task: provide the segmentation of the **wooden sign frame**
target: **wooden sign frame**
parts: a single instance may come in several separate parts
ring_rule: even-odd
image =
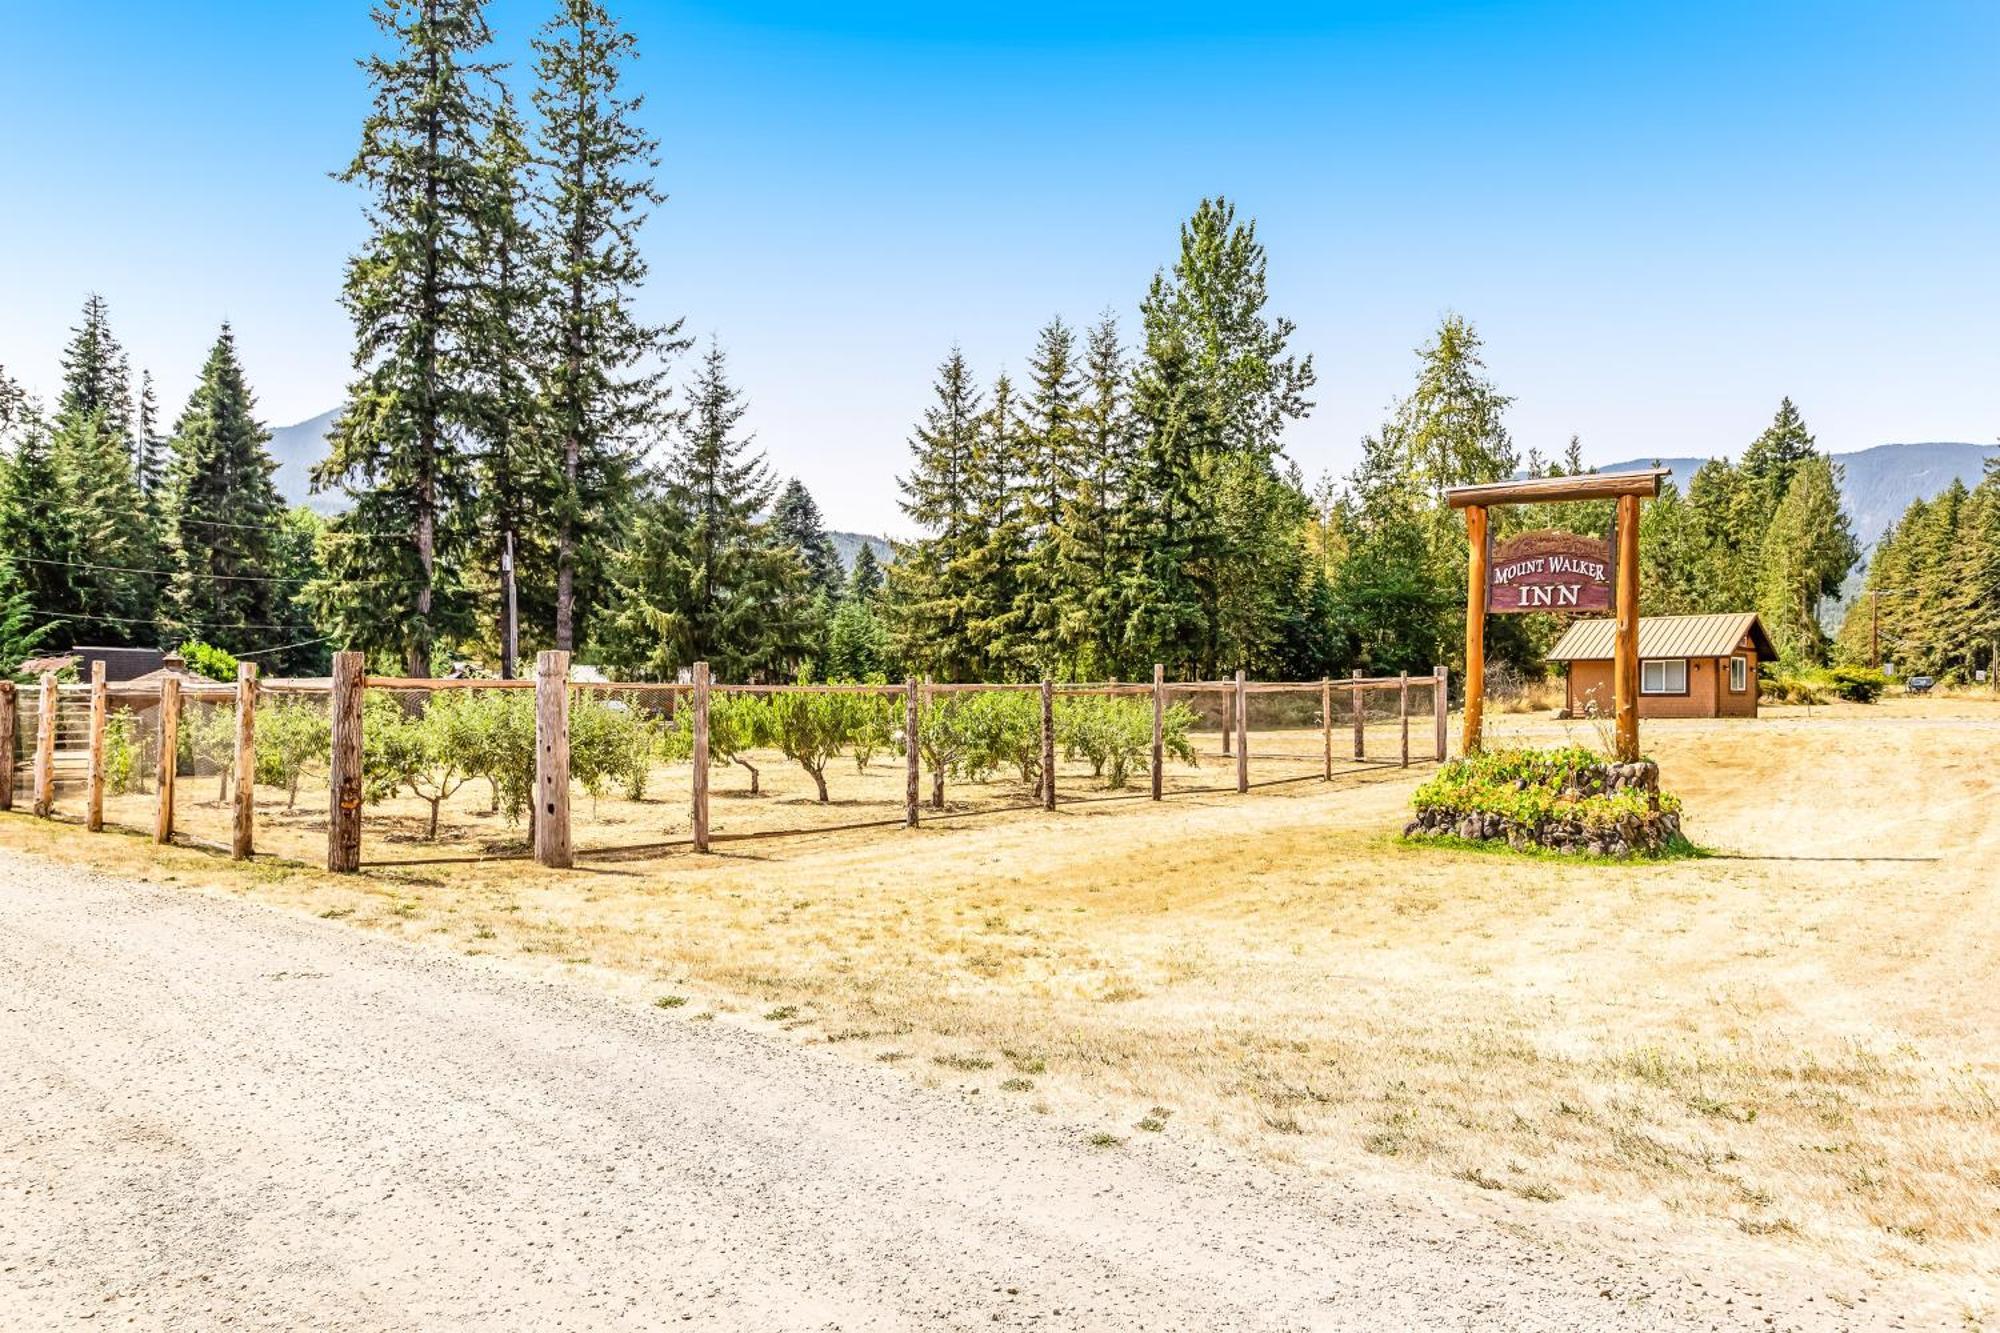
[[[1630,762],[1639,758],[1638,545],[1641,500],[1656,497],[1670,470],[1661,468],[1640,471],[1529,479],[1447,489],[1445,497],[1451,508],[1465,510],[1469,549],[1466,637],[1466,678],[1462,749],[1465,754],[1479,753],[1483,743],[1484,640],[1488,603],[1491,548],[1489,509],[1506,505],[1615,500],[1616,514],[1611,547],[1616,627],[1614,640],[1613,677],[1615,748],[1619,762]]]

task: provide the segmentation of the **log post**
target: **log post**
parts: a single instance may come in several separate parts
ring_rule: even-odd
[[[1628,764],[1640,758],[1638,700],[1639,688],[1639,548],[1640,496],[1633,494],[1618,496],[1616,519],[1617,557],[1615,598],[1616,616],[1613,675],[1617,759]]]
[[[1056,809],[1055,764],[1054,691],[1052,681],[1045,679],[1041,685],[1042,805],[1047,812]]]
[[[157,775],[155,843],[164,845],[171,842],[174,829],[175,788],[178,763],[178,736],[181,706],[180,680],[172,676],[162,678],[159,705],[159,749]]]
[[[710,847],[709,824],[709,781],[710,669],[707,661],[697,661],[693,667],[693,704],[694,708],[692,758],[692,846],[697,853],[707,853]]]
[[[1399,676],[1400,767],[1409,767],[1410,748],[1409,677],[1407,671],[1402,671]]]
[[[1434,679],[1435,761],[1441,764],[1446,760],[1448,749],[1448,672],[1446,666],[1438,665],[1435,669]]]
[[[1469,547],[1467,617],[1466,622],[1466,677],[1464,715],[1462,726],[1462,751],[1468,755],[1477,753],[1483,745],[1484,627],[1488,604],[1488,510],[1482,505],[1473,505],[1465,509]]]
[[[86,799],[86,827],[91,832],[102,831],[104,820],[103,811],[106,785],[105,752],[108,709],[108,691],[105,662],[101,659],[92,661]]]
[[[243,660],[237,666],[232,857],[239,860],[249,860],[254,852],[255,785],[256,772],[255,721],[260,690],[257,663]]]
[[[54,806],[54,759],[59,702],[57,678],[55,672],[44,672],[41,678],[38,704],[37,739],[33,776],[34,813],[39,817],[51,817]]]
[[[1236,735],[1236,767],[1237,789],[1239,793],[1246,793],[1249,788],[1249,759],[1247,729],[1247,697],[1245,672],[1240,669],[1235,673],[1234,688],[1234,728]]]
[[[1165,693],[1164,676],[1164,664],[1156,663],[1153,668],[1151,774],[1151,800],[1158,801],[1163,798],[1164,738]]]
[[[1362,669],[1356,668],[1352,671],[1351,704],[1354,760],[1359,761],[1365,759],[1365,689],[1362,683],[1364,677]]]
[[[915,676],[906,679],[905,694],[905,737],[906,759],[905,823],[908,828],[918,828],[921,784],[920,721],[920,707],[919,686]]]
[[[1331,782],[1333,774],[1333,752],[1331,710],[1332,694],[1330,677],[1323,677],[1321,684],[1321,712],[1323,740],[1323,781]]]
[[[12,681],[0,681],[0,812],[13,810],[16,760],[15,752],[18,723],[18,704],[16,686]]]
[[[363,717],[365,657],[361,652],[345,651],[334,654],[330,707],[331,737],[327,869],[337,873],[355,873],[360,867],[363,790]]]
[[[548,650],[537,653],[535,687],[536,781],[536,819],[533,832],[535,862],[545,867],[568,869],[574,864],[569,811],[570,781],[569,684],[570,654],[566,651]]]

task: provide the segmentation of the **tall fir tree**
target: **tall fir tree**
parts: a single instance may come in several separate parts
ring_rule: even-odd
[[[72,329],[72,336],[61,358],[63,389],[56,408],[58,418],[78,419],[96,413],[102,414],[102,430],[120,440],[130,440],[135,425],[127,354],[110,329],[108,304],[99,294],[91,293],[86,299],[80,323]]]
[[[539,154],[546,168],[537,205],[547,240],[545,281],[551,294],[547,339],[551,361],[543,388],[558,484],[553,512],[555,570],[554,647],[569,650],[586,637],[611,545],[624,526],[641,461],[637,441],[662,411],[662,371],[650,367],[650,359],[686,348],[678,320],[662,328],[642,324],[632,314],[631,299],[648,272],[635,240],[648,209],[665,200],[654,182],[658,144],[635,123],[643,99],[620,95],[623,66],[636,55],[636,43],[595,0],[563,0],[535,42]]]
[[[891,607],[891,634],[896,654],[913,669],[947,681],[973,680],[982,660],[972,646],[968,622],[973,598],[968,583],[968,559],[978,541],[974,476],[986,408],[961,349],[955,347],[938,369],[931,402],[910,438],[912,467],[898,477],[900,509],[924,534],[915,540],[898,545],[887,573],[885,595]]]
[[[1123,660],[1121,575],[1131,560],[1125,506],[1132,483],[1136,449],[1125,358],[1115,317],[1107,313],[1087,334],[1082,373],[1082,396],[1073,420],[1078,454],[1074,491],[1061,522],[1062,577],[1059,607],[1062,640],[1076,654],[1075,671],[1081,677],[1102,677],[1118,671]]]
[[[157,401],[150,371],[142,371],[137,407],[134,464],[136,481],[156,513],[157,505],[152,503],[162,482],[166,460],[167,440],[160,434]]]
[[[872,541],[864,539],[857,553],[845,586],[846,599],[872,604],[883,590],[885,578],[881,564],[874,552]]]
[[[667,678],[703,659],[720,680],[743,681],[787,674],[807,653],[805,569],[789,541],[766,516],[776,490],[766,460],[738,430],[747,408],[740,392],[728,381],[726,358],[720,347],[710,347],[691,388],[689,407],[657,488],[640,503],[632,535],[613,570],[614,592],[600,637],[606,662],[654,678]]]
[[[175,425],[161,495],[166,554],[173,571],[165,611],[191,635],[240,653],[277,641],[268,636],[296,589],[278,582],[276,555],[284,506],[273,480],[276,465],[266,449],[271,434],[256,418],[255,399],[244,374],[231,328],[225,323],[208,355],[196,387]]]
[[[773,513],[776,530],[792,546],[807,571],[810,589],[837,600],[843,589],[845,578],[837,550],[825,527],[819,507],[807,488],[796,478],[791,478],[778,495]]]
[[[966,631],[976,670],[987,679],[1010,680],[1035,676],[1031,647],[1017,617],[1021,567],[1029,547],[1021,499],[1021,441],[1026,432],[1020,417],[1020,401],[1006,372],[996,377],[989,408],[979,423],[967,479],[972,538],[961,561],[960,580],[965,595]]]
[[[1084,644],[1073,620],[1066,624],[1064,614],[1072,572],[1083,563],[1071,546],[1067,524],[1077,506],[1082,449],[1080,413],[1083,389],[1074,332],[1058,317],[1042,328],[1029,363],[1030,378],[1017,427],[1012,433],[1013,458],[1009,468],[1018,496],[1016,508],[1024,553],[1017,572],[1010,635],[1019,666],[1039,676],[1074,676],[1082,661]]]
[[[1816,454],[1816,443],[1797,408],[1789,397],[1784,397],[1774,415],[1772,423],[1746,448],[1737,468],[1754,489],[1758,510],[1759,530],[1776,512],[1801,464]]]
[[[1785,659],[1817,663],[1825,660],[1828,641],[1818,619],[1822,601],[1836,593],[1860,553],[1841,503],[1838,468],[1823,456],[1810,453],[1794,461],[1785,493],[1769,523],[1759,562],[1756,609]]]
[[[471,629],[472,601],[461,577],[474,528],[474,469],[465,447],[480,425],[478,376],[470,361],[479,322],[473,231],[487,194],[481,159],[493,66],[477,58],[491,41],[481,0],[380,0],[372,14],[391,49],[363,62],[374,94],[359,150],[340,178],[367,190],[370,236],[348,265],[342,300],[356,328],[355,379],[329,441],[330,455],[315,471],[316,485],[344,487],[354,503],[331,523],[325,576],[315,584],[315,600],[334,635],[349,647],[396,655],[411,676],[431,675],[435,655]]]

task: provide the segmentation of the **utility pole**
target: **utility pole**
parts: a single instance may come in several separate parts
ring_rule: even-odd
[[[1871,602],[1871,659],[1874,669],[1880,670],[1882,665],[1880,646],[1880,596],[1885,595],[1902,595],[1911,591],[1907,589],[1867,589]]]
[[[501,678],[514,679],[518,652],[518,616],[514,562],[514,535],[511,527],[506,533],[501,569],[504,588],[504,623],[501,649],[502,655]]]

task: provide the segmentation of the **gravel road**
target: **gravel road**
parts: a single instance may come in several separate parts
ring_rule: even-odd
[[[1710,1276],[1705,1285],[1593,1255],[1544,1251],[1484,1224],[1356,1188],[1287,1181],[1253,1166],[1202,1166],[1168,1138],[1093,1149],[1075,1128],[750,1032],[513,976],[440,952],[221,898],[115,881],[0,852],[0,1327],[423,1329],[660,1328],[685,1321],[706,1329],[1574,1329],[1835,1327],[1854,1318],[1809,1297],[1764,1295]]]

